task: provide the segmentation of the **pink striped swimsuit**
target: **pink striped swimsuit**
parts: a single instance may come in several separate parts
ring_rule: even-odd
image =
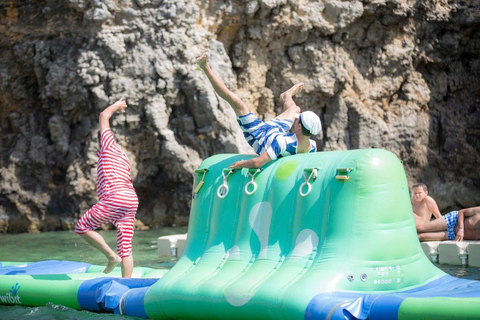
[[[101,148],[97,155],[99,157],[97,165],[97,194],[100,200],[82,216],[75,227],[75,233],[80,234],[92,231],[109,222],[113,223],[117,229],[117,249],[118,255],[122,258],[132,255],[132,241],[134,230],[134,223],[138,205],[138,199],[134,188],[131,181],[130,168],[130,164],[126,155],[121,148],[116,142],[110,129],[105,129],[101,134]]]

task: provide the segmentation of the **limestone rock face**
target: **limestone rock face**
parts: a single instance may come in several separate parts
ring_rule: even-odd
[[[73,228],[77,219],[96,202],[95,190],[98,113],[117,99],[125,97],[129,106],[126,113],[115,115],[110,122],[116,136],[132,163],[132,176],[140,201],[137,217],[142,227],[178,226],[187,224],[191,201],[192,173],[202,160],[216,153],[253,153],[245,141],[229,105],[217,96],[205,76],[194,64],[195,57],[208,50],[213,70],[263,119],[268,120],[281,112],[278,96],[296,82],[305,82],[305,90],[296,97],[297,105],[320,114],[324,130],[315,138],[321,151],[377,147],[392,151],[403,161],[410,184],[419,181],[427,183],[442,212],[480,204],[480,5],[479,1],[385,0],[348,1],[330,0],[241,0],[237,1],[151,0],[94,1],[88,0],[47,0],[31,1],[7,0],[0,3],[0,232],[33,232]]]

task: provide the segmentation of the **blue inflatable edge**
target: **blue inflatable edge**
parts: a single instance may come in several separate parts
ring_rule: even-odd
[[[97,278],[95,279],[85,280],[81,285],[77,294],[78,303],[82,309],[97,312],[111,312],[119,314],[126,314],[143,318],[147,318],[144,308],[144,296],[147,290],[160,279],[155,278],[149,279],[115,278]]]
[[[328,292],[317,295],[310,302],[306,310],[304,319],[368,319],[372,320],[377,319],[390,319],[394,320],[398,319],[398,312],[403,301],[407,298],[424,298],[439,297],[462,298],[479,297],[480,287],[480,282],[472,280],[459,279],[449,275],[446,275],[423,286],[401,292],[373,294],[365,294],[350,292]]]
[[[53,260],[44,260],[46,261],[34,262],[25,264],[21,264],[12,266],[0,266],[0,275],[38,275],[61,274],[86,273],[92,264],[87,263],[71,261]]]
[[[144,288],[135,289],[131,290],[124,295],[124,299],[121,308],[120,313],[122,314],[144,318],[148,318],[145,310],[144,303],[144,298],[146,293],[150,287],[142,287]]]

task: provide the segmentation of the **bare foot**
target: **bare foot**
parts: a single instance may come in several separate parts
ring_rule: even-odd
[[[111,272],[122,260],[119,256],[116,256],[113,260],[109,260],[109,261],[106,268],[104,269],[103,273],[107,274]]]
[[[197,58],[195,62],[200,66],[200,68],[204,69],[206,66],[208,62],[208,53],[206,52],[204,52],[201,56]]]
[[[302,90],[304,86],[304,83],[302,82],[297,84],[296,84],[289,89],[284,92],[280,95],[280,99],[285,102],[285,98],[288,96],[293,97],[294,95]]]

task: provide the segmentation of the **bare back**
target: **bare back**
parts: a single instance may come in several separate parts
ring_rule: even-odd
[[[469,212],[465,214],[465,220],[464,227],[465,231],[464,238],[466,240],[480,240],[480,207],[475,207],[473,208],[468,208]]]

